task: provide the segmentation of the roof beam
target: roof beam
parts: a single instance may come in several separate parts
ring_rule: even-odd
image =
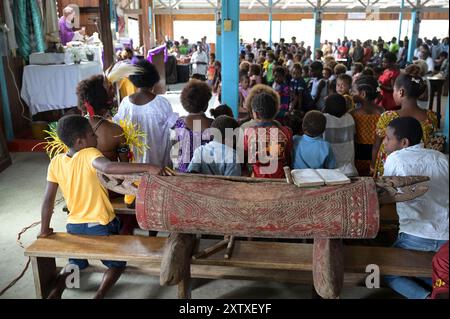
[[[310,7],[296,8],[289,8],[289,10],[284,10],[279,7],[271,9],[273,14],[293,14],[310,13],[314,12],[314,8]],[[337,13],[360,12],[366,12],[366,8],[360,7],[347,8],[339,7],[326,7],[322,9],[322,13]],[[214,8],[210,7],[211,8],[180,8],[176,14],[209,14],[213,15],[216,12]],[[250,10],[245,8],[241,8],[241,14],[267,14],[267,8],[260,8],[253,8]],[[429,12],[448,13],[448,8],[440,7],[425,7],[420,10],[423,12]],[[398,13],[400,9],[397,7],[390,7],[388,8],[380,8],[379,13]],[[170,14],[169,8],[157,8],[155,10],[155,14],[167,15]],[[411,12],[413,8],[407,8],[405,7],[403,11],[404,13]]]

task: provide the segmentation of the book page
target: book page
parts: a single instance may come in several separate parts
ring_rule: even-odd
[[[303,187],[316,186],[324,185],[324,181],[321,176],[317,174],[315,169],[296,169],[291,171],[291,174],[295,185],[299,187]]]
[[[326,185],[333,185],[346,184],[351,182],[351,180],[344,174],[338,169],[317,169],[316,171],[322,178],[325,182]]]

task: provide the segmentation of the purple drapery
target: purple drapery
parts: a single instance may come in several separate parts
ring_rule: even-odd
[[[153,56],[154,56],[161,53],[163,50],[164,52],[164,62],[166,63],[168,59],[168,51],[166,45],[163,45],[152,49],[148,51],[147,60],[152,63],[153,63]]]

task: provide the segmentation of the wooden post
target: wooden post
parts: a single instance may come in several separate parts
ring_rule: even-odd
[[[161,286],[178,284],[178,297],[184,299],[190,299],[190,263],[192,254],[194,247],[195,239],[193,235],[185,234],[171,233],[165,246],[161,264],[160,281]]]
[[[149,9],[152,5],[152,0],[141,0],[142,16],[141,25],[143,42],[142,43],[144,46],[144,57],[148,56],[147,55],[147,52],[150,50],[151,46],[151,38],[149,20]]]
[[[57,276],[56,269],[56,263],[54,258],[30,257],[31,259],[34,281],[35,282],[36,296],[39,299],[46,299],[50,293],[52,289],[55,282]]]
[[[104,52],[104,68],[105,70],[113,64],[115,60],[114,57],[115,57],[113,43],[111,28],[110,6],[109,3],[112,0],[105,0],[100,2],[100,13],[99,11],[100,18],[101,40],[103,44]]]
[[[344,275],[344,265],[343,244],[341,239],[314,239],[313,252],[313,278],[315,290],[320,297],[327,299],[339,298],[343,285]]]

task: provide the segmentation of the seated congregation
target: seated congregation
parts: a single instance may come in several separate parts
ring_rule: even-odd
[[[338,64],[331,58],[317,56],[312,62],[299,59],[294,64],[292,52],[286,54],[287,62],[272,51],[262,52],[257,61],[242,61],[240,66],[239,103],[237,115],[229,106],[221,103],[220,76],[215,76],[213,83],[192,78],[182,89],[180,101],[188,115],[180,118],[166,98],[153,94],[153,87],[161,80],[155,66],[146,60],[136,61],[136,71],[128,77],[137,91],[122,100],[116,114],[112,114],[114,85],[105,76],[95,76],[80,83],[77,90],[81,115],[68,115],[58,120],[57,135],[67,147],[67,153],[54,156],[48,168],[47,185],[42,211],[41,239],[52,235],[53,231],[50,226],[57,189],[61,188],[68,209],[67,232],[71,234],[99,235],[130,234],[138,226],[134,216],[117,217],[110,200],[113,196],[99,181],[96,173],[119,174],[149,173],[155,175],[197,174],[272,179],[285,179],[285,169],[337,169],[349,177],[368,176],[375,178],[386,176],[429,176],[427,193],[417,198],[397,204],[398,232],[393,247],[409,250],[437,252],[433,264],[433,278],[417,278],[398,276],[384,276],[386,284],[404,297],[418,299],[448,297],[448,198],[449,186],[448,159],[443,153],[432,149],[431,141],[438,127],[436,113],[419,107],[418,100],[427,88],[420,66],[413,64],[400,71],[395,68],[396,56],[386,51],[381,63],[388,81],[376,77],[375,70],[355,61],[350,74],[345,64]],[[119,278],[126,266],[126,262],[103,260],[103,264],[108,268],[96,296],[101,299]],[[49,298],[61,298],[67,272],[62,272]],[[69,263],[83,269],[89,266],[88,260],[70,259]],[[128,121],[136,131],[134,136],[127,136],[123,123]],[[212,118],[207,115],[209,100],[214,97],[217,104],[210,111]],[[134,207],[134,196],[126,196],[127,206]]]

